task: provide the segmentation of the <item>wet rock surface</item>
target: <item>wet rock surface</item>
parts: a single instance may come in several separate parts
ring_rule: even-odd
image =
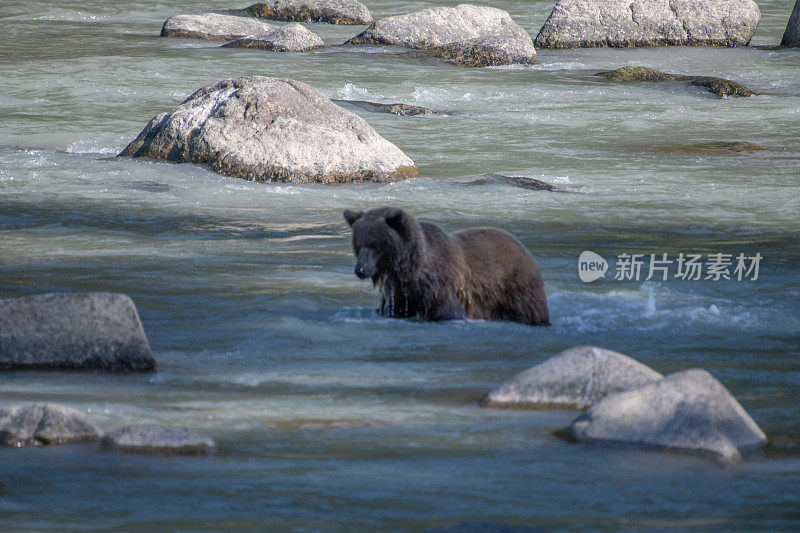
[[[763,432],[725,387],[705,370],[692,369],[668,375],[663,379],[635,389],[607,396],[599,401],[558,435],[571,440],[585,442],[603,442],[700,454],[727,462],[741,461],[741,453],[754,450],[766,443],[766,437]]]
[[[371,112],[382,113],[387,113],[404,116],[431,115],[436,113],[424,107],[411,105],[402,103],[384,104],[380,103],[356,100],[332,100],[338,104],[351,105]]]
[[[209,438],[201,436],[186,428],[161,425],[133,425],[122,428],[103,438],[102,444],[105,448],[128,453],[137,453],[171,455],[204,455],[214,453],[216,449],[214,442]]]
[[[435,58],[453,64],[466,67],[483,67],[516,64],[534,64],[538,58],[530,37],[506,36],[492,36],[452,42],[448,44],[435,46],[425,46],[414,52],[414,55]]]
[[[477,185],[492,184],[500,184],[532,190],[545,191],[558,191],[559,189],[553,185],[543,181],[534,178],[519,176],[508,176],[494,173],[485,175],[469,183]]]
[[[174,110],[154,117],[136,139],[127,146],[119,155],[202,165],[226,175],[261,181],[337,183],[360,181],[385,182],[405,179],[420,174],[413,162],[401,150],[378,134],[366,121],[336,105],[318,91],[303,83],[292,80],[259,76],[229,79],[201,88]]]
[[[632,358],[614,351],[592,346],[581,346],[566,350],[542,363],[518,374],[489,393],[482,403],[483,407],[547,409],[586,409],[607,395],[636,388],[662,379],[662,375]]]
[[[73,408],[56,404],[33,404],[8,408],[0,408],[0,445],[12,447],[35,446],[89,442],[98,440],[103,433],[87,415]]]
[[[243,38],[250,35],[267,34],[275,30],[277,26],[265,22],[254,18],[243,12],[232,11],[220,13],[208,13],[173,16],[166,20],[162,27],[161,36],[170,37],[202,39],[214,41],[229,41],[234,39]]]
[[[621,47],[679,45],[704,45],[727,46],[748,45],[760,20],[760,12],[754,0],[559,0],[535,40],[535,46],[542,48]]]
[[[126,295],[114,293],[51,293],[35,296],[0,300],[0,370],[101,370],[119,372],[156,370],[156,364],[133,301]]]
[[[722,78],[706,76],[699,76],[665,73],[652,68],[637,66],[627,66],[616,70],[597,73],[596,76],[603,77],[610,81],[618,83],[629,82],[683,82],[703,88],[720,98],[731,96],[738,96],[747,97],[757,94],[742,84]]]
[[[271,0],[269,1],[256,3],[246,8],[246,12],[255,17],[281,21],[304,22],[321,22],[340,25],[367,25],[373,23],[373,19],[367,7],[363,4],[355,0]]]
[[[303,52],[322,48],[326,45],[321,38],[303,26],[297,23],[293,23],[274,28],[264,33],[252,35],[226,43],[221,47],[256,49],[280,52]]]
[[[781,45],[788,47],[796,47],[800,46],[800,0],[796,0],[793,10],[782,38]]]

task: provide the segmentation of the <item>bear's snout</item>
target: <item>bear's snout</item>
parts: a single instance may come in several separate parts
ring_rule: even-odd
[[[377,270],[376,267],[376,257],[371,251],[363,247],[359,252],[357,259],[357,263],[354,270],[356,276],[362,279],[371,278],[375,276]]]

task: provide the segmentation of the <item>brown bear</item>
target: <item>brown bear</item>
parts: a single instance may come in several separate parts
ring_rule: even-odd
[[[549,325],[549,313],[541,274],[535,260],[513,236],[504,231],[491,228],[470,228],[448,234],[434,224],[419,222],[399,208],[384,207],[363,212],[345,211],[344,217],[353,230],[352,245],[357,261],[355,273],[360,279],[370,278],[381,293],[380,313],[386,316],[401,318],[417,316],[428,321],[464,318],[516,321],[532,325]]]

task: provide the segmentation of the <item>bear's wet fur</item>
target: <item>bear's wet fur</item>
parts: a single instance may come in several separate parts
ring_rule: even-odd
[[[346,210],[343,215],[353,231],[352,243],[357,262],[354,273],[361,278],[370,278],[381,293],[380,313],[386,316],[404,318],[416,316],[428,320],[461,319],[465,318],[515,321],[531,325],[549,325],[549,315],[542,277],[535,260],[513,236],[504,231],[488,227],[470,228],[448,234],[434,224],[419,222],[399,208],[384,207],[363,212]]]

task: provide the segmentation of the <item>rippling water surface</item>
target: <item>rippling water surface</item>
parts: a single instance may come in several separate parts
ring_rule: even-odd
[[[56,2],[3,0],[0,11],[0,231],[0,297],[15,297],[51,291],[106,290],[133,296],[162,371],[155,375],[12,372],[0,376],[0,406],[43,400],[64,403],[91,413],[106,432],[134,422],[186,425],[216,439],[220,453],[210,458],[159,458],[102,453],[85,446],[39,449],[0,449],[0,530],[75,528],[174,530],[229,529],[413,531],[470,520],[530,525],[546,530],[771,530],[800,528],[800,279],[800,50],[776,49],[791,10],[791,1],[761,0],[762,22],[750,48],[690,48],[541,51],[537,65],[470,70],[406,57],[391,47],[339,48],[298,55],[218,48],[217,43],[158,38],[161,23],[175,13],[235,7],[227,2]],[[307,186],[250,182],[221,176],[195,166],[115,158],[151,117],[175,106],[199,87],[231,76],[286,76],[309,83],[330,98],[424,105],[443,114],[404,118],[351,108],[416,161],[423,177],[382,186]],[[724,383],[769,435],[772,444],[759,456],[728,470],[692,457],[567,444],[551,435],[575,413],[481,410],[476,400],[508,377],[576,344],[594,344],[632,355],[662,372],[703,366]],[[535,254],[544,274],[553,325],[548,329],[477,321],[434,323],[378,318],[375,291],[355,277],[343,209],[395,205],[449,230],[485,224],[510,230]],[[756,281],[580,282],[576,257],[585,249],[612,259],[619,253],[762,253],[761,273]],[[671,72],[729,77],[761,93],[750,98],[724,99],[678,84],[611,85],[593,74],[626,65],[645,65]],[[551,2],[496,2],[534,36],[549,14]],[[529,176],[555,184],[565,192],[547,193],[473,181],[487,173]],[[767,149],[735,154],[692,149],[696,143],[748,141]],[[432,6],[427,2],[368,2],[376,18]],[[330,44],[339,44],[361,29],[311,25]]]

